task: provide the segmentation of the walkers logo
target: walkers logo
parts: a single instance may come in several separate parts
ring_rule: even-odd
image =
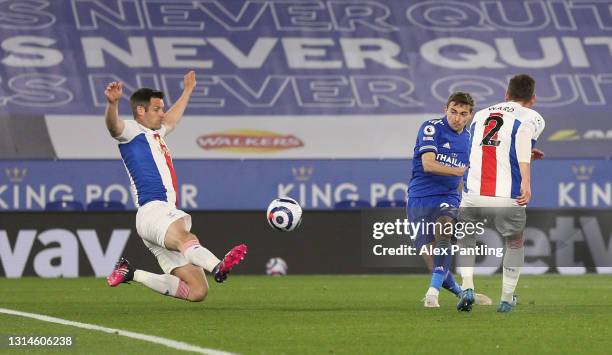
[[[550,136],[548,138],[549,141],[565,141],[588,140],[612,140],[612,130],[608,130],[592,129],[581,132],[574,129],[563,129],[555,132]]]
[[[303,147],[304,143],[301,139],[293,135],[285,135],[274,132],[267,131],[242,129],[204,135],[198,137],[197,142],[200,147],[205,150],[220,150],[238,153],[268,153]]]

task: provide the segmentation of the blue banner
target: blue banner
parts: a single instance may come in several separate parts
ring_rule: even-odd
[[[242,161],[180,161],[175,162],[179,180],[180,208],[190,210],[265,210],[269,202],[278,196],[289,196],[296,199],[305,209],[333,209],[337,202],[345,200],[362,200],[374,207],[380,200],[404,200],[406,188],[411,175],[411,160],[350,160]],[[57,200],[75,200],[86,204],[94,200],[116,200],[127,204],[128,208],[134,208],[129,188],[129,181],[123,165],[120,161],[1,161],[0,166],[0,210],[42,210],[47,202]],[[612,163],[608,160],[582,160],[547,160],[534,162],[532,183],[533,199],[529,207],[542,208],[595,208],[610,209],[612,205]]]
[[[246,115],[257,121],[257,115],[367,115],[396,114],[439,112],[450,92],[461,89],[473,93],[479,109],[503,100],[508,77],[525,71],[536,78],[538,100],[535,107],[548,122],[541,144],[551,157],[609,156],[612,151],[612,132],[606,112],[612,99],[611,58],[612,20],[611,1],[408,1],[386,0],[353,1],[337,0],[237,0],[233,1],[211,0],[8,0],[0,2],[0,41],[2,57],[0,61],[0,116],[54,114],[103,114],[104,105],[103,89],[110,80],[124,81],[127,96],[140,85],[158,88],[167,92],[167,104],[172,104],[180,94],[183,74],[192,68],[198,72],[198,83],[187,112],[191,115]],[[129,115],[129,106],[124,101],[121,112]]]

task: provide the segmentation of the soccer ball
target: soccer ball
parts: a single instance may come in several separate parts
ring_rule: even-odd
[[[269,205],[267,211],[267,219],[270,226],[275,229],[287,232],[291,231],[298,227],[301,222],[302,216],[302,210],[299,204],[293,199],[286,197],[274,199]]]
[[[269,259],[269,260],[266,264],[266,273],[267,275],[276,276],[283,276],[287,274],[288,267],[287,264],[282,258],[278,257],[276,257]]]

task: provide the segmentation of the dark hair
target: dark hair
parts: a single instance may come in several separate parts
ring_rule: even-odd
[[[455,102],[455,104],[460,104],[470,106],[470,112],[472,112],[475,105],[475,103],[473,99],[469,93],[465,92],[458,91],[453,93],[449,96],[446,106],[447,107],[449,106],[451,102]]]
[[[151,98],[155,98],[164,99],[164,92],[148,88],[140,88],[131,95],[130,99],[130,103],[134,117],[136,117],[137,113],[137,107],[142,106],[147,110]]]
[[[524,102],[528,101],[534,96],[535,86],[535,80],[530,76],[526,74],[519,74],[511,78],[507,90],[507,95],[510,100]]]

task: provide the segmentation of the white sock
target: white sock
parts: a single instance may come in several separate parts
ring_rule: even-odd
[[[474,267],[461,267],[459,268],[462,279],[462,289],[465,290],[469,288],[474,289],[473,275],[474,273]]]
[[[458,244],[461,249],[466,252],[460,253],[457,257],[457,263],[458,267],[462,280],[462,289],[465,290],[469,288],[474,289],[475,288],[473,278],[475,261],[476,257],[473,249],[476,245],[476,241],[475,237],[471,236],[465,236],[464,238],[458,239]]]
[[[426,294],[429,295],[433,295],[437,297],[438,297],[439,293],[439,289],[438,291],[437,289],[433,287],[429,287],[429,288]]]
[[[193,264],[202,267],[207,271],[211,273],[214,268],[220,261],[215,255],[206,248],[200,245],[199,241],[195,239],[184,244],[181,248],[181,253]]]
[[[509,303],[512,302],[514,293],[519,280],[522,267],[524,263],[524,246],[517,248],[507,248],[504,256],[503,267],[503,278],[501,300]]]
[[[189,288],[186,283],[182,281],[176,276],[168,274],[156,274],[141,270],[136,270],[134,274],[134,281],[138,282],[164,295],[167,295],[183,299],[187,299]]]

